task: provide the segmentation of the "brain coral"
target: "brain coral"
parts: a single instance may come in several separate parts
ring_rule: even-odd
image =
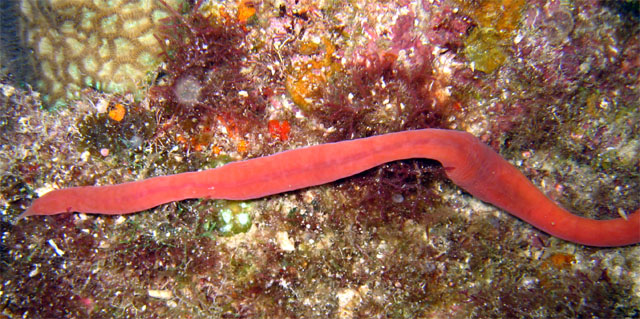
[[[154,34],[161,20],[169,14],[164,6],[156,0],[21,0],[20,8],[23,16],[23,32],[26,44],[33,49],[38,80],[36,84],[44,94],[44,101],[51,103],[57,103],[74,97],[82,87],[91,87],[107,92],[115,93],[134,92],[138,83],[145,78],[146,74],[156,66],[160,49]],[[183,0],[169,0],[165,2],[176,9]]]

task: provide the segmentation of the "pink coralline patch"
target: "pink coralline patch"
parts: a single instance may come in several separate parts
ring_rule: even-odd
[[[371,40],[367,42],[366,46],[362,47],[356,49],[352,63],[357,66],[363,67],[362,72],[363,77],[371,79],[376,79],[388,72],[390,72],[400,55],[404,53],[403,60],[400,62],[408,67],[404,68],[406,72],[420,72],[424,71],[424,67],[431,65],[434,58],[433,53],[433,46],[423,43],[419,33],[415,29],[414,25],[415,17],[412,13],[410,13],[397,18],[396,22],[391,31],[391,44],[388,49],[380,48],[377,43],[381,38],[372,27],[364,26]]]
[[[632,37],[634,38],[630,38],[624,51],[622,55],[620,67],[620,71],[628,74],[630,78],[640,79],[640,40],[636,37]]]
[[[370,39],[364,46],[356,48],[349,63],[355,71],[354,80],[356,87],[363,88],[359,93],[363,96],[369,94],[363,89],[368,85],[374,82],[382,76],[389,75],[397,58],[397,52],[394,53],[395,50],[385,50],[378,47],[377,42],[380,38],[373,28],[365,24],[363,27]]]
[[[421,25],[417,25],[418,21],[413,11],[400,16],[396,20],[389,33],[385,34],[377,34],[374,28],[366,24],[362,25],[370,40],[365,45],[355,49],[352,64],[361,68],[363,72],[363,77],[370,79],[378,78],[386,72],[390,72],[396,62],[401,63],[403,72],[410,74],[417,73],[429,75],[434,61],[437,57],[437,48],[456,52],[463,46],[463,39],[471,24],[467,17],[455,12],[450,6],[444,6],[440,2],[423,7],[428,12],[432,18]],[[386,36],[390,44],[388,48],[380,47],[379,43],[384,42]],[[409,75],[410,78],[417,75]]]
[[[461,78],[468,79],[467,74],[462,77],[456,76],[464,64],[457,61],[458,57],[455,53],[462,40],[463,32],[467,27],[462,17],[455,14],[449,9],[445,15],[436,14],[443,8],[434,5],[432,16],[434,20],[428,20],[423,17],[426,13],[420,12],[421,16],[412,11],[397,16],[389,28],[374,27],[366,22],[361,25],[365,33],[366,41],[353,49],[353,54],[344,54],[348,59],[346,65],[352,74],[353,91],[356,100],[363,99],[390,101],[399,108],[397,112],[407,117],[401,121],[401,129],[408,129],[426,127],[446,127],[451,115],[461,110],[462,101],[451,99],[451,86]],[[376,105],[368,100],[359,105]],[[380,98],[391,91],[390,99]]]
[[[576,46],[568,45],[558,50],[554,50],[552,54],[557,58],[552,61],[555,63],[544,64],[540,65],[544,75],[545,82],[558,85],[565,87],[570,85],[576,81],[578,77],[584,74],[585,70],[580,68],[582,63],[579,50]]]
[[[626,103],[637,103],[640,99],[640,92],[637,88],[640,84],[640,38],[632,36],[627,42],[625,47],[621,53],[619,59],[620,62],[617,65],[617,70],[616,74],[622,79],[630,84],[623,88],[623,93],[618,96]]]
[[[448,49],[456,51],[462,47],[464,38],[471,25],[470,20],[465,16],[458,12],[459,13],[454,12],[453,9],[447,6],[441,9],[442,10],[429,21],[429,25],[425,35],[429,43]]]
[[[487,112],[492,115],[493,119],[490,124],[489,132],[493,134],[499,135],[505,132],[510,132],[518,127],[518,123],[522,122],[522,117],[526,116],[529,106],[520,103],[508,104],[501,102],[499,102],[487,109]],[[501,147],[502,141],[490,135],[484,135],[481,139],[492,147],[498,149]]]
[[[415,47],[418,43],[417,35],[413,34],[413,29],[415,18],[414,14],[407,14],[397,18],[396,23],[392,29],[392,50],[397,51],[413,47]]]
[[[543,36],[524,37],[515,47],[514,57],[527,61],[532,78],[537,78],[555,89],[561,88],[565,89],[571,85],[575,85],[575,80],[584,74],[587,70],[581,66],[585,59],[585,51],[574,43],[570,43],[559,45],[555,45]]]
[[[92,310],[95,304],[93,298],[87,297],[80,297],[79,299],[80,303],[90,311]]]
[[[268,45],[273,47],[277,46],[285,40],[288,36],[292,26],[292,20],[288,17],[285,16],[281,17],[273,17],[268,20],[268,26],[265,30],[265,34],[264,38],[267,42]]]
[[[597,5],[588,1],[577,10],[573,10],[561,1],[551,1],[541,6],[530,6],[525,13],[523,21],[523,36],[515,42],[514,51],[514,57],[525,61],[520,65],[526,65],[532,78],[537,78],[540,84],[556,90],[570,91],[576,89],[580,82],[597,83],[606,71],[625,57],[620,54],[620,48],[632,48],[625,41],[635,41],[632,39],[626,40],[624,34],[612,29],[603,28],[598,25],[608,25],[617,19],[614,15]]]

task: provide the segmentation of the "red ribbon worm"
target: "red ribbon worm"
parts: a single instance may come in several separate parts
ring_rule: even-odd
[[[148,209],[165,203],[192,198],[203,198],[241,200],[252,199],[322,184],[344,178],[390,161],[413,158],[425,158],[434,159],[442,163],[449,178],[457,185],[476,197],[505,210],[549,234],[576,243],[592,246],[620,246],[640,243],[640,208],[625,218],[606,220],[595,220],[574,215],[556,204],[535,187],[523,174],[494,151],[469,133],[453,130],[425,129],[394,133],[359,139],[318,145],[282,152],[269,156],[231,163],[215,169],[157,177],[115,185],[76,187],[52,191],[37,199],[20,217],[36,215],[50,215],[68,212],[79,212],[101,214],[128,214]]]

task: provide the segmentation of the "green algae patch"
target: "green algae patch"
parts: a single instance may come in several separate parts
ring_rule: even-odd
[[[223,236],[230,236],[246,232],[251,228],[253,216],[252,218],[253,205],[251,203],[240,201],[216,201],[212,208],[215,213],[213,218],[206,220],[202,226],[210,230],[215,229]]]
[[[465,46],[464,53],[475,69],[487,73],[491,73],[504,64],[507,58],[511,41],[517,30],[526,4],[525,0],[485,0],[476,2],[460,1],[463,9],[468,10],[470,15],[478,25],[469,35],[464,41]]]
[[[472,32],[465,40],[465,46],[464,53],[467,58],[473,65],[474,69],[487,73],[491,73],[498,68],[503,65],[507,58],[507,53],[508,48],[507,43],[498,32],[492,29],[476,28]]]

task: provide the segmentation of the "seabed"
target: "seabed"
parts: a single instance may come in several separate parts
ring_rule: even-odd
[[[464,130],[474,134],[513,164],[547,195],[575,214],[596,219],[617,218],[640,208],[640,9],[637,0],[556,0],[292,1],[124,1],[98,2],[17,0],[2,3],[0,19],[0,318],[640,318],[640,245],[605,249],[588,247],[553,238],[503,211],[472,197],[446,179],[442,166],[431,160],[396,161],[333,183],[250,201],[198,199],[169,203],[134,215],[106,216],[75,213],[15,219],[37,198],[50,190],[73,186],[114,184],[156,176],[214,168],[227,163],[311,145],[428,127]]]

